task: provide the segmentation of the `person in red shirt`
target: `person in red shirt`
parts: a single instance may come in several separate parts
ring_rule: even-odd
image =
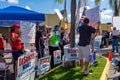
[[[5,46],[4,37],[3,39],[2,34],[0,34],[0,50],[4,50]]]
[[[12,54],[14,61],[14,65],[13,69],[14,67],[15,79],[17,76],[17,69],[18,57],[20,57],[23,53],[23,49],[22,51],[23,47],[21,43],[21,36],[20,25],[18,24],[13,24],[11,28],[10,38],[10,42],[12,50]]]

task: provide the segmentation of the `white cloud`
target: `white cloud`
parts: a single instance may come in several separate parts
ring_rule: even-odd
[[[106,15],[108,14],[111,14],[113,11],[109,9],[107,10],[105,10],[100,13]]]
[[[111,22],[112,18],[112,10],[105,10],[101,12],[101,19],[102,21],[106,20],[110,20]]]
[[[18,4],[18,0],[7,0],[8,3],[11,3]]]
[[[26,9],[31,10],[32,10],[29,6],[25,6]]]

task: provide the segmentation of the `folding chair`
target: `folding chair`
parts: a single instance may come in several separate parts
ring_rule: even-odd
[[[0,62],[0,77],[4,77],[4,80],[6,80],[6,72],[7,70],[6,63],[2,62]]]
[[[6,59],[4,58],[4,54],[3,54],[4,52],[2,52],[0,51],[0,77],[5,79],[4,80],[6,80],[6,75],[8,74],[6,73],[8,69],[9,65],[7,65],[7,63],[6,63]],[[3,80],[3,79],[2,80]]]

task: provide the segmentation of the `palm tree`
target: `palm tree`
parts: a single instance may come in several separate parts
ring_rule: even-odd
[[[110,7],[114,10],[114,16],[119,16],[120,9],[119,8],[120,5],[119,4],[120,1],[118,0],[110,0],[109,3],[110,3]]]
[[[114,16],[119,16],[120,8],[120,0],[109,0],[110,7],[114,10]],[[103,0],[95,0],[96,5],[97,5]]]
[[[75,47],[75,21],[76,17],[75,19],[76,7],[76,0],[71,0],[71,24],[70,35],[71,33],[70,38],[70,44],[71,48]],[[62,0],[55,0],[59,3],[62,3],[64,1]],[[65,1],[66,3],[66,0]]]

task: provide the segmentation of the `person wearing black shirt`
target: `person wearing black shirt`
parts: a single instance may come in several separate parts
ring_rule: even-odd
[[[80,59],[81,69],[83,69],[83,63],[84,61],[84,66],[85,64],[84,68],[85,66],[84,73],[86,75],[90,74],[89,73],[87,67],[88,69],[89,59],[90,61],[89,57],[90,53],[91,53],[90,48],[90,42],[93,42],[90,40],[94,40],[90,38],[95,34],[96,30],[97,29],[95,29],[90,26],[88,26],[89,22],[89,20],[90,19],[86,18],[83,20],[84,24],[85,25],[80,26],[79,29],[79,36],[80,34],[79,40],[78,47],[80,55]],[[85,61],[82,60],[84,59]]]

